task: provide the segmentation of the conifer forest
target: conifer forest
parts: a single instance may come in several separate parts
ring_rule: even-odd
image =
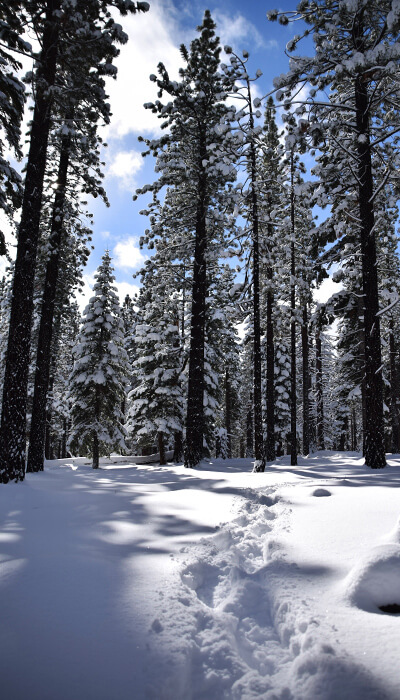
[[[189,43],[180,47],[181,67],[176,81],[156,52],[153,75],[154,99],[142,108],[160,119],[160,136],[140,138],[143,159],[154,164],[152,179],[130,195],[142,208],[141,246],[147,257],[137,277],[140,292],[119,304],[112,257],[105,249],[86,308],[81,312],[76,300],[92,244],[91,203],[97,198],[109,204],[103,180],[108,155],[102,129],[112,121],[107,93],[108,80],[118,78],[115,61],[127,37],[123,29],[125,16],[152,13],[151,3],[125,0],[0,0],[0,206],[14,233],[13,245],[0,232],[0,253],[8,263],[0,285],[0,374],[1,380],[0,483],[23,481],[26,473],[43,471],[45,460],[86,455],[95,469],[104,455],[158,455],[160,465],[173,461],[194,469],[204,458],[253,458],[255,473],[283,455],[290,455],[290,464],[318,450],[359,451],[369,469],[383,469],[388,453],[400,453],[400,287],[398,237],[400,178],[400,7],[398,0],[302,0],[287,13],[265,7],[265,20],[300,31],[287,44],[287,71],[275,77],[271,90],[260,98],[256,85],[262,71],[250,71],[248,52],[221,45],[216,24],[208,9]],[[317,302],[318,287],[331,276],[340,286],[326,302]],[[28,56],[33,69],[24,74],[21,61]],[[28,137],[25,143],[23,120],[29,112]]]

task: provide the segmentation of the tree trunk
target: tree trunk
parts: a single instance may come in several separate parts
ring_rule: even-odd
[[[276,457],[275,438],[275,361],[274,338],[273,312],[274,298],[273,290],[268,287],[266,303],[266,429],[267,433],[266,444],[266,458],[267,462],[273,461]],[[267,277],[270,285],[272,281],[272,268],[268,267],[267,272]]]
[[[393,320],[391,318],[389,327],[390,333],[389,341],[390,363],[390,389],[391,425],[391,451],[394,455],[400,452],[400,440],[399,417],[398,404],[399,394],[398,379],[396,361],[396,352],[394,336]]]
[[[93,434],[92,447],[92,468],[96,470],[99,466],[99,442],[97,433],[96,432]]]
[[[183,459],[184,454],[183,447],[183,436],[182,431],[176,431],[174,434],[174,448],[173,461],[176,462],[181,462]]]
[[[67,444],[68,426],[66,418],[64,418],[63,421],[63,427],[61,445],[61,458],[66,458],[67,456]]]
[[[205,171],[201,167],[198,187],[198,199],[197,204],[195,249],[194,258],[190,340],[187,407],[186,424],[186,440],[184,465],[188,468],[193,468],[200,462],[203,456],[204,416],[204,367],[205,333],[206,295],[207,284],[206,271],[206,244],[207,232],[206,228],[207,196],[206,190],[207,184]],[[207,157],[204,136],[201,142],[200,155],[200,163]]]
[[[49,380],[51,347],[53,334],[53,324],[59,273],[62,243],[65,236],[63,227],[68,166],[70,156],[71,138],[69,134],[62,138],[56,193],[53,206],[50,239],[50,255],[47,263],[42,302],[38,341],[30,439],[28,453],[27,472],[35,472],[43,470],[44,441],[46,408]],[[66,115],[66,120],[70,120],[74,117],[72,110]]]
[[[265,463],[262,414],[262,378],[261,345],[260,300],[260,264],[259,241],[259,220],[258,207],[256,151],[253,136],[250,145],[251,195],[252,250],[253,258],[253,395],[254,417],[254,454],[255,460],[254,471],[259,472],[265,471]],[[250,88],[248,82],[249,112],[249,121],[250,133],[253,134],[254,124]]]
[[[310,451],[310,427],[309,404],[309,386],[310,382],[309,359],[309,345],[308,322],[307,304],[304,302],[302,313],[302,326],[301,330],[302,346],[302,361],[303,401],[303,455],[308,455]]]
[[[7,356],[5,369],[2,411],[0,431],[0,481],[6,483],[10,480],[23,481],[25,470],[26,436],[26,409],[31,331],[33,311],[33,294],[44,176],[45,172],[51,112],[52,94],[56,71],[58,43],[59,19],[55,13],[60,10],[61,0],[47,0],[46,17],[39,66],[35,83],[36,89],[36,98],[31,130],[30,146],[26,171],[24,195],[18,237],[18,242],[13,285]]]
[[[165,445],[164,440],[164,435],[160,430],[158,433],[158,448],[160,457],[159,462],[160,465],[165,465],[166,463]]]
[[[229,371],[230,370],[226,369],[225,376],[225,426],[227,437],[227,453],[226,455],[229,460],[232,456],[231,421],[232,417],[231,404],[232,393],[230,381]]]
[[[246,458],[253,458],[253,398],[251,394],[246,419]]]
[[[373,184],[369,127],[369,102],[366,83],[362,75],[357,75],[355,82],[356,135],[357,139],[359,208],[361,224],[360,234],[364,307],[365,368],[366,386],[366,424],[365,447],[365,465],[374,468],[381,468],[386,466],[383,418],[383,391],[380,330],[379,311],[378,284],[375,235],[374,226]],[[360,19],[354,26],[355,44],[358,49],[363,47],[363,29]]]
[[[297,408],[296,385],[296,294],[295,275],[296,271],[295,266],[295,227],[294,186],[294,160],[292,151],[291,156],[291,270],[290,293],[291,325],[291,384],[290,395],[291,417],[291,431],[290,446],[291,466],[297,466]]]
[[[324,409],[323,396],[322,373],[322,349],[321,330],[319,324],[316,331],[316,399],[317,427],[316,431],[317,445],[317,449],[321,450],[325,450],[324,433]]]

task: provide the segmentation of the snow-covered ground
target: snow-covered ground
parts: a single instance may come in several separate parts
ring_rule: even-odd
[[[366,470],[358,453],[318,453],[290,468],[287,457],[267,468],[266,474],[253,474],[251,460],[213,460],[192,471],[179,466],[135,465],[129,460],[103,460],[98,472],[84,459],[49,462],[44,473],[28,476],[23,484],[9,484],[0,488],[0,693],[3,700],[212,700],[261,698],[267,700],[367,700],[400,697],[400,615],[382,613],[378,606],[400,604],[400,457],[390,457],[386,470]]]

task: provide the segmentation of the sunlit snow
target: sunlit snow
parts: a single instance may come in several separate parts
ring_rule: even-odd
[[[103,459],[99,470],[91,470],[89,459],[79,458],[46,463],[45,473],[28,474],[24,483],[10,484],[0,492],[0,672],[2,696],[8,700],[252,700],[367,700],[400,698],[400,615],[383,613],[380,606],[400,604],[400,456],[390,457],[388,467],[380,471],[367,470],[359,453],[321,453],[299,459],[299,467],[290,468],[288,456],[267,467],[266,473],[253,474],[251,460],[210,460],[194,471],[178,465],[133,464],[131,457]]]

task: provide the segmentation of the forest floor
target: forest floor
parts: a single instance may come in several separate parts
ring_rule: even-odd
[[[299,467],[290,467],[287,456],[268,466],[265,474],[253,474],[251,460],[212,460],[191,471],[180,466],[136,465],[128,458],[103,459],[98,471],[84,458],[47,462],[44,473],[28,475],[24,482],[0,487],[0,683],[2,700],[369,700],[381,698],[396,700],[400,697],[400,614],[384,613],[379,606],[396,605],[400,613],[400,456],[390,456],[385,470],[367,470],[359,453],[320,452],[299,460]]]

